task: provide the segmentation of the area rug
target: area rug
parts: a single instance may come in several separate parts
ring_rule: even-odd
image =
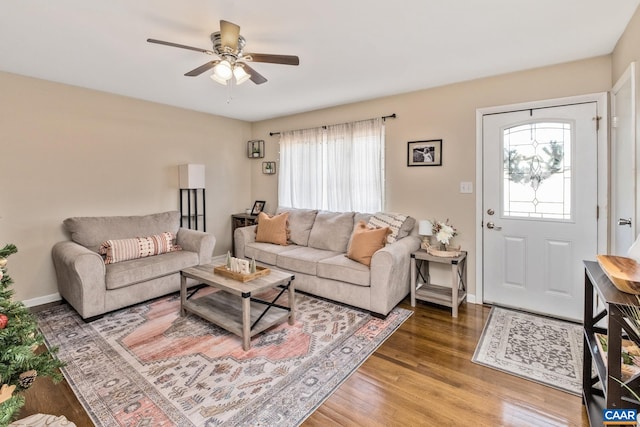
[[[87,324],[66,304],[36,314],[48,346],[60,346],[59,357],[68,364],[62,372],[96,426],[298,426],[383,343],[413,312],[396,307],[384,321],[362,311],[302,294],[296,294],[297,317],[295,325],[282,324],[252,338],[250,350],[243,352],[241,339],[193,315],[179,317],[179,295],[173,295],[116,312]],[[286,292],[278,302],[287,305]]]
[[[581,395],[582,385],[583,330],[581,325],[526,313],[501,308],[493,306],[473,357],[473,362],[568,392],[577,395]]]

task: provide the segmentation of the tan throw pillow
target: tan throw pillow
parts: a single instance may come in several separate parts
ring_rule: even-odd
[[[390,232],[389,227],[379,228],[369,228],[364,221],[360,221],[354,229],[350,245],[347,253],[347,257],[353,260],[368,266],[370,266],[373,254],[380,249],[384,248],[387,236]]]
[[[278,215],[271,217],[263,212],[258,215],[258,224],[256,230],[256,242],[260,242],[271,243],[281,245],[288,245],[289,230],[288,229],[288,212],[284,212]]]
[[[127,239],[108,240],[102,243],[98,253],[105,255],[105,264],[112,264],[118,262],[141,258],[176,251],[183,250],[180,246],[175,243],[176,237],[172,232],[166,232],[161,234],[145,237],[138,237]]]

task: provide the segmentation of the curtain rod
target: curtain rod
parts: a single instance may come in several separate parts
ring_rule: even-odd
[[[391,118],[393,119],[397,118],[397,115],[394,113],[386,116],[381,116],[380,118],[384,121]],[[270,132],[269,135],[272,136],[279,135],[282,133],[280,132]],[[326,129],[327,125],[323,125],[325,126],[321,126],[321,127]],[[368,119],[363,119],[365,120],[360,120],[358,121],[363,121]]]

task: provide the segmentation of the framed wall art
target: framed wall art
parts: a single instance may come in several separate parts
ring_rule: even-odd
[[[435,140],[412,141],[408,142],[408,151],[407,166],[442,166],[442,139],[433,139]]]

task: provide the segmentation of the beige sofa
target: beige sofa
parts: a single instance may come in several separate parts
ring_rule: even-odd
[[[180,270],[192,266],[210,263],[216,240],[212,234],[188,229],[180,228],[180,213],[175,211],[139,216],[85,217],[75,217],[64,220],[64,227],[70,234],[71,240],[56,243],[51,251],[57,277],[59,293],[80,315],[84,319],[89,319],[114,310],[174,292],[180,290]],[[105,257],[98,252],[102,243],[111,239],[123,239],[156,235],[168,232],[176,234],[176,242],[182,250],[109,264],[105,264]]]
[[[372,215],[352,212],[345,213],[281,208],[278,212],[289,211],[290,244],[285,246],[255,241],[256,226],[237,228],[234,233],[236,257],[252,259],[294,274],[296,289],[367,310],[377,316],[385,316],[410,292],[410,254],[420,248],[420,239],[414,229],[415,220],[409,217],[402,225],[399,239],[374,253],[370,267],[347,258],[346,253],[354,226],[361,220],[368,222]]]

